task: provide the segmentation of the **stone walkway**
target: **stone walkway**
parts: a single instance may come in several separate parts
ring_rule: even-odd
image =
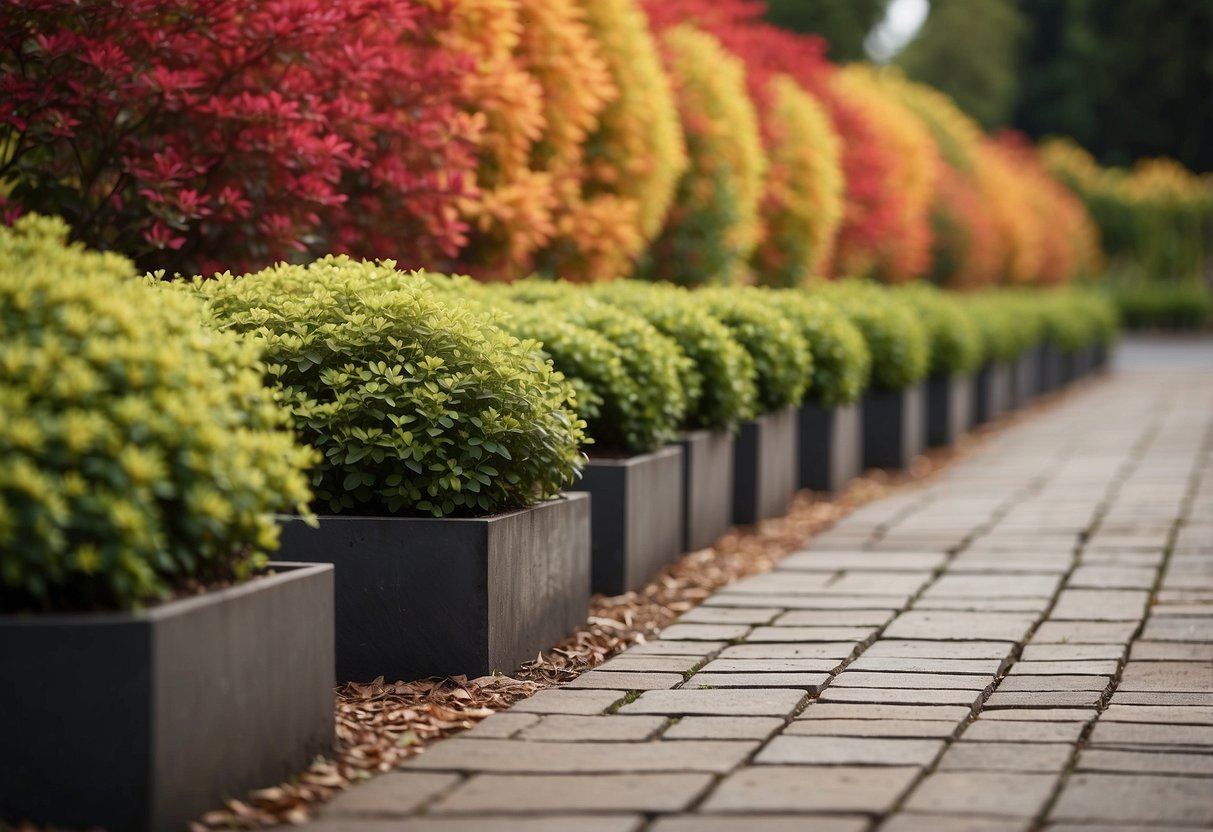
[[[661,640],[630,650],[563,688],[548,690],[429,750],[404,769],[354,789],[327,807],[314,831],[665,832],[862,832],[990,832],[1213,829],[1213,348],[1125,347],[1122,372],[1074,391],[1057,407],[1000,435],[927,486],[865,506],[771,572],[731,585],[665,631]]]

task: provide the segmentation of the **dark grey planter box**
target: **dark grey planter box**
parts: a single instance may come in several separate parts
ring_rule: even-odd
[[[1036,396],[1038,359],[1034,348],[1028,348],[1011,364],[1011,384],[1010,407],[1016,409],[1023,407]]]
[[[864,466],[901,470],[909,467],[915,457],[924,451],[926,409],[926,396],[923,383],[895,391],[871,389],[865,394],[862,411]]]
[[[1042,393],[1048,393],[1056,390],[1062,385],[1062,366],[1061,355],[1057,347],[1052,342],[1046,342],[1039,347],[1038,356],[1038,390]]]
[[[698,430],[685,433],[680,443],[683,453],[683,465],[684,531],[682,551],[696,551],[710,546],[731,527],[733,492],[733,471],[734,435],[726,430]]]
[[[797,408],[788,407],[742,424],[735,442],[733,523],[745,525],[784,515],[797,489],[798,473],[798,425]]]
[[[980,424],[997,419],[1008,410],[1011,391],[1011,368],[1009,364],[998,362],[988,362],[979,372],[975,381],[975,423]]]
[[[973,377],[968,375],[948,375],[936,374],[927,381],[927,423],[926,440],[928,448],[953,445],[958,438],[971,429],[973,423],[974,391]]]
[[[1101,373],[1109,368],[1115,348],[1115,344],[1100,343],[1095,345],[1094,350],[1094,372]]]
[[[1060,353],[1060,378],[1062,386],[1070,384],[1082,377],[1083,359],[1082,349],[1072,351]]]
[[[571,494],[527,509],[479,518],[427,518],[322,516],[317,530],[297,518],[282,518],[282,553],[296,560],[333,563],[336,567],[336,677],[338,681],[370,681],[381,675],[392,681],[464,674],[474,677],[497,671],[510,672],[584,623],[589,601],[589,498],[580,494]]]
[[[182,830],[197,816],[255,788],[269,787],[306,768],[316,755],[331,753],[334,738],[333,645],[333,567],[277,563],[274,574],[234,587],[153,607],[144,612],[0,617],[0,819],[74,828],[102,827],[112,832]]]
[[[861,473],[863,465],[862,422],[861,408],[858,404],[829,408],[808,402],[798,410],[799,428],[799,487],[826,492],[838,492],[851,480]]]
[[[592,494],[592,588],[594,592],[613,595],[642,588],[653,575],[683,554],[683,521],[684,513],[682,448],[671,446],[652,453],[617,459],[591,459],[577,488]]]

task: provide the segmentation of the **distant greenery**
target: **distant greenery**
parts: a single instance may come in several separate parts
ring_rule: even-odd
[[[868,34],[884,16],[891,0],[768,0],[766,18],[777,26],[795,31],[821,34],[829,43],[828,57],[837,62],[863,60],[866,56],[864,49],[864,42]]]

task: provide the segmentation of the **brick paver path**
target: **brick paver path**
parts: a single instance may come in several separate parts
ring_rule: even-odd
[[[1056,408],[1004,433],[929,485],[865,506],[775,570],[723,589],[652,643],[635,648],[561,689],[548,690],[427,751],[406,768],[348,792],[328,807],[314,830],[664,832],[989,831],[1213,828],[1213,352],[1130,348],[1126,370],[1075,391]]]

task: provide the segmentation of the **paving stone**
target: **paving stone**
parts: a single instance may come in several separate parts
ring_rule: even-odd
[[[674,740],[700,739],[725,740],[765,739],[784,725],[784,719],[771,717],[711,716],[687,716],[679,719],[668,727],[663,735],[663,739]]]
[[[711,607],[699,606],[681,615],[676,623],[683,624],[745,624],[754,625],[770,623],[772,619],[784,612],[783,608],[767,607]]]
[[[1125,667],[1117,689],[1128,692],[1151,691],[1194,692],[1213,692],[1213,664],[1206,662],[1138,662],[1130,661]]]
[[[787,716],[797,707],[804,697],[803,691],[780,689],[708,690],[680,689],[671,691],[652,691],[641,694],[638,699],[621,707],[619,712],[628,714],[775,716]]]
[[[936,772],[925,779],[911,794],[904,805],[907,810],[950,814],[967,814],[1019,817],[1033,817],[1042,809],[1049,797],[1058,778],[1055,774],[969,771],[965,772]]]
[[[1057,574],[1040,575],[1028,574],[1011,575],[999,574],[992,575],[980,574],[943,574],[922,594],[924,598],[939,597],[967,598],[1052,597],[1060,587],[1061,579]]]
[[[686,683],[685,688],[793,688],[815,694],[830,681],[829,673],[712,673],[702,672],[696,674]]]
[[[961,641],[1022,641],[1036,621],[1035,616],[1016,613],[981,613],[950,611],[945,612],[911,610],[900,615],[886,628],[884,636],[894,639],[911,639]]]
[[[708,812],[782,812],[887,813],[912,784],[920,771],[919,767],[853,767],[763,766],[744,768],[727,776],[703,804],[702,810]]]
[[[1080,773],[1071,777],[1056,804],[1050,818],[1062,821],[1091,821],[1171,823],[1199,826],[1213,825],[1213,783],[1208,779],[1137,774],[1127,775]]]
[[[1101,700],[1104,693],[1093,691],[1022,692],[997,690],[985,701],[984,708],[991,709],[1024,707],[1029,708],[1072,708],[1095,707]]]
[[[843,817],[768,815],[747,814],[744,823],[747,832],[867,832],[868,819],[860,816]],[[737,832],[737,817],[701,815],[691,816],[670,817],[658,819],[650,828],[650,832]]]
[[[1005,661],[997,659],[882,658],[873,657],[865,653],[848,666],[848,671],[864,671],[955,674],[971,674],[981,676],[991,676],[998,675]]]
[[[562,685],[565,690],[584,689],[613,690],[621,691],[667,689],[682,683],[684,679],[683,674],[671,673],[624,672],[611,672],[592,670]]]
[[[824,736],[910,738],[933,738],[944,739],[951,738],[959,729],[956,721],[903,720],[885,719],[834,719],[814,718],[794,720],[784,731],[784,736]]]
[[[702,672],[707,673],[829,673],[839,666],[841,660],[801,659],[716,659],[703,666]]]
[[[863,653],[864,658],[930,658],[953,659],[993,659],[1004,660],[1012,647],[1004,642],[992,641],[950,642],[927,640],[922,641],[897,639],[883,637],[872,644]]]
[[[1159,691],[1139,692],[1118,690],[1113,695],[1111,704],[1138,705],[1170,705],[1213,706],[1213,694],[1197,692],[1181,692]]]
[[[1111,704],[1101,715],[1101,720],[1116,722],[1160,723],[1171,724],[1213,725],[1213,705],[1205,706],[1186,706],[1182,705],[1162,706],[1116,704],[1117,700],[1114,696]]]
[[[1117,661],[1124,657],[1125,651],[1123,644],[1076,644],[1064,643],[1054,644],[1034,642],[1023,647],[1021,657],[1023,661],[1040,662],[1050,661],[1057,662],[1110,660]]]
[[[792,554],[780,561],[777,570],[838,572],[842,570],[859,571],[933,571],[947,560],[943,553],[919,552],[859,551],[850,552],[844,550],[824,551],[808,550]]]
[[[661,639],[631,646],[624,655],[633,657],[640,656],[659,656],[702,657],[710,655],[726,647],[727,641],[698,642],[678,641],[667,641]]]
[[[539,714],[505,711],[496,713],[481,721],[462,736],[479,738],[507,738],[521,730],[537,723],[542,718]]]
[[[1192,826],[1179,826],[1151,824],[1145,826],[1139,825],[1123,825],[1117,824],[1114,828],[1114,832],[1192,832]],[[1047,832],[1107,832],[1105,824],[1074,824],[1064,823],[1062,824],[1049,824],[1042,828]]]
[[[1139,621],[1144,615],[1150,592],[1135,590],[1103,590],[1067,589],[1059,595],[1050,615],[1051,621]]]
[[[1096,724],[1089,739],[1091,745],[1193,746],[1207,748],[1213,752],[1213,725],[1157,724],[1131,723],[1099,720]]]
[[[506,813],[525,813],[570,811],[579,812],[673,812],[685,810],[705,792],[712,782],[711,775],[688,773],[666,774],[626,774],[615,774],[523,776],[504,774],[488,774],[475,776],[430,808],[435,813],[501,812]],[[582,830],[582,817],[563,828]],[[482,827],[497,832],[498,826]]]
[[[768,643],[843,642],[862,643],[876,635],[874,627],[811,627],[789,626],[761,626],[755,628],[746,639],[747,643]]]
[[[634,655],[629,651],[612,658],[595,669],[600,672],[648,673],[650,672],[683,674],[704,663],[704,658],[696,656]]]
[[[1213,777],[1213,753],[1162,753],[1151,751],[1124,750],[1097,747],[1085,749],[1079,757],[1077,767],[1078,771],[1093,771],[1156,774],[1171,774],[1189,776]]]
[[[637,832],[645,822],[641,815],[548,815],[525,818],[479,814],[468,816],[436,817],[432,816],[401,819],[383,820],[340,818],[325,819],[308,825],[309,832],[486,832],[566,832],[572,828],[580,832]]]
[[[820,702],[853,703],[894,704],[950,705],[964,705],[971,708],[977,704],[981,696],[981,691],[962,690],[883,689],[838,687],[829,686],[819,697]]]
[[[1131,640],[1138,626],[1137,621],[1116,622],[1094,621],[1060,621],[1050,620],[1042,623],[1033,634],[1030,644],[1059,644],[1066,645],[1089,644],[1102,644],[1125,645]]]
[[[602,690],[568,690],[560,688],[553,688],[539,691],[530,697],[515,704],[510,709],[512,713],[569,714],[599,714],[624,698],[623,692]]]
[[[761,659],[765,660],[802,659],[833,660],[841,661],[849,657],[857,649],[853,642],[831,642],[829,643],[797,644],[772,643],[768,644],[743,644],[728,647],[720,653],[719,659]]]
[[[323,810],[323,816],[330,817],[402,816],[414,812],[436,796],[452,788],[462,780],[458,775],[420,772],[391,772],[377,777],[337,795]]]
[[[795,610],[786,612],[773,622],[777,626],[822,626],[845,627],[863,627],[867,628],[883,626],[897,613],[893,610],[877,610]]]
[[[1089,708],[1074,709],[1056,708],[1033,709],[1029,708],[996,710],[981,713],[980,720],[1020,721],[1061,722],[1087,722],[1095,718],[1098,713],[1093,706]]]
[[[967,816],[953,816],[902,812],[892,817],[879,827],[882,832],[1027,832],[1031,826],[1027,821],[1002,818],[986,818]]]
[[[1034,613],[1038,615],[1043,614],[1052,602],[1051,598],[1046,597],[1030,598],[978,598],[968,599],[958,598],[922,597],[914,602],[914,609],[928,611],[1007,612]]]
[[[673,624],[662,630],[661,635],[662,640],[685,641],[728,641],[745,637],[751,628],[749,624]]]
[[[984,712],[981,716],[967,727],[962,736],[965,741],[981,742],[1030,743],[1077,743],[1087,722],[1061,722],[998,720],[989,718],[990,712]]]
[[[1145,550],[1124,550],[1089,548],[1084,549],[1080,556],[1080,563],[1084,565],[1104,565],[1147,568],[1155,569],[1163,563],[1165,552],[1161,547],[1153,546]]]
[[[756,764],[795,765],[867,765],[880,766],[929,765],[943,749],[945,744],[944,740],[870,737],[828,736],[807,736],[783,734],[775,737],[761,750],[755,759]]]
[[[425,753],[409,761],[409,767],[415,769],[504,773],[568,773],[685,771],[721,773],[732,769],[755,749],[757,743],[741,741],[692,741],[671,743],[602,742],[579,744],[529,742],[514,740],[482,740],[456,737],[433,745]]]
[[[918,572],[855,572],[843,574],[840,578],[830,580],[823,592],[827,594],[865,596],[903,595],[907,597],[914,595],[933,578],[933,573],[928,571]],[[796,573],[772,574],[779,579],[790,577],[796,577]]]
[[[1114,660],[1039,661],[1020,661],[1011,666],[1008,672],[1008,676],[1062,676],[1081,675],[1110,677],[1116,674],[1119,668],[1119,661]]]
[[[1088,565],[1084,564],[1075,569],[1067,580],[1067,586],[1079,588],[1112,589],[1118,588],[1129,589],[1152,589],[1157,573],[1154,568],[1110,565]]]
[[[939,762],[937,771],[1008,771],[1031,772],[1061,772],[1067,767],[1074,747],[1063,743],[1026,743],[971,741],[966,733],[965,739],[952,744]]]
[[[751,595],[723,590],[705,600],[701,606],[756,607],[770,607],[775,606],[788,609],[831,610],[856,609],[880,609],[901,610],[908,604],[909,595],[871,595],[855,596],[834,594],[828,595],[817,593]]]
[[[1043,692],[1066,691],[1093,691],[1104,692],[1111,684],[1111,676],[1073,675],[1021,675],[1009,675],[999,684],[998,691],[1003,692]]]
[[[970,674],[917,673],[903,672],[875,672],[855,671],[848,669],[836,677],[834,684],[841,687],[883,688],[892,689],[908,688],[927,689],[957,689],[977,691],[984,691],[994,686],[994,675],[982,676]]]
[[[796,717],[797,721],[809,719],[871,720],[876,721],[910,720],[917,721],[942,721],[957,723],[966,719],[971,715],[971,710],[968,706],[946,705],[875,704],[830,703],[817,701],[811,704]]]
[[[624,716],[620,715],[598,716],[550,715],[543,718],[541,722],[522,731],[519,735],[520,739],[532,741],[565,742],[629,741],[644,741],[656,734],[666,723],[666,718],[658,716]]]

